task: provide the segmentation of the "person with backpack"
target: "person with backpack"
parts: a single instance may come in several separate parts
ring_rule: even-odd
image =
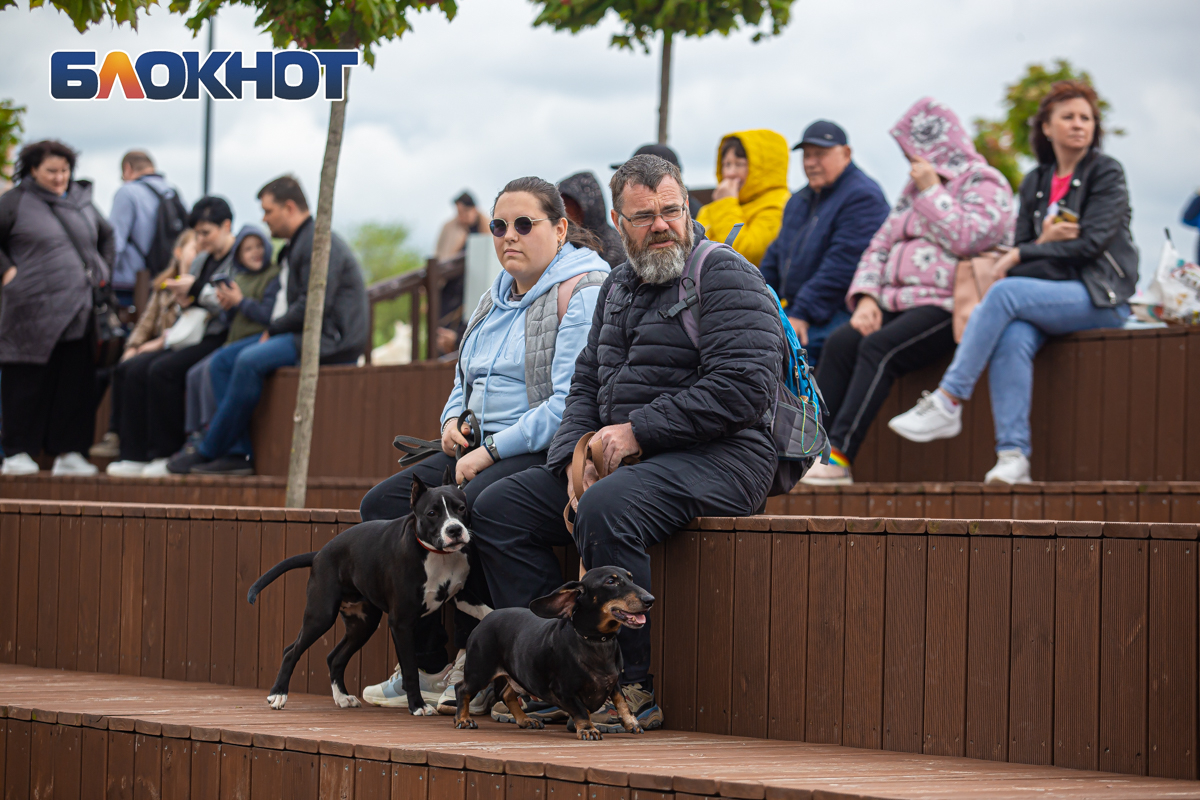
[[[546,462],[547,449],[559,425],[579,353],[585,344],[602,282],[608,277],[609,267],[600,254],[602,245],[592,232],[570,221],[561,195],[554,185],[535,176],[511,180],[497,196],[490,225],[497,256],[503,269],[470,316],[463,339],[454,386],[442,412],[440,450],[378,484],[365,495],[360,508],[362,520],[395,519],[408,514],[413,477],[429,485],[440,485],[446,469],[456,469],[458,480],[467,480],[465,491],[469,508],[486,488],[506,477]],[[445,633],[437,616],[424,617],[418,628],[420,681],[429,703],[445,714],[455,713],[454,684],[462,679],[466,641],[477,620],[456,610],[455,634],[458,656],[451,666],[445,667]],[[377,705],[408,707],[398,666],[391,679],[363,690],[364,701]],[[477,563],[467,581],[477,595],[487,593]],[[456,448],[468,449],[468,436],[482,435],[481,445],[456,459]],[[476,433],[462,417],[472,413],[482,429]],[[475,713],[486,713],[489,707],[486,697],[479,696]]]
[[[73,179],[77,153],[60,141],[48,140],[27,144],[19,153],[16,169],[17,186],[0,197],[0,361],[3,373],[0,390],[3,424],[4,475],[36,474],[40,469],[34,458],[41,452],[54,456],[52,475],[93,475],[98,469],[82,456],[94,439],[96,340],[95,292],[107,285],[113,256],[113,232],[92,201],[91,183]]]
[[[651,590],[649,547],[666,539],[698,516],[747,516],[761,510],[775,481],[778,459],[770,416],[776,407],[784,345],[779,308],[755,266],[728,247],[709,245],[688,212],[688,199],[678,167],[657,156],[640,155],[624,163],[611,177],[612,220],[622,237],[628,260],[612,272],[601,287],[587,342],[577,361],[561,424],[550,445],[546,462],[492,484],[479,495],[472,512],[474,542],[496,607],[521,607],[558,589],[564,582],[554,547],[575,543],[586,568],[611,565],[630,571],[634,583]],[[620,682],[630,710],[646,730],[662,726],[662,713],[655,700],[648,627],[623,627],[618,635],[625,667]],[[698,288],[699,320],[694,343],[680,291],[691,256],[702,247],[708,251]],[[577,446],[592,431],[589,447],[603,450],[604,479],[590,462],[576,481],[572,467]],[[603,732],[622,729],[614,704],[609,703],[591,718]],[[563,711],[531,706],[527,713],[544,721],[566,718]],[[574,509],[573,535],[564,515]],[[512,719],[495,708],[493,718]]]
[[[123,184],[114,195],[109,221],[113,229],[116,260],[113,269],[112,283],[119,303],[125,307],[133,304],[133,291],[139,271],[146,270],[155,275],[170,267],[175,242],[186,227],[188,212],[179,194],[156,169],[151,156],[145,151],[131,150],[122,157],[121,166]]]

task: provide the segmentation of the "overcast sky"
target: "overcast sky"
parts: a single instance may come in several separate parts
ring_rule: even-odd
[[[1107,150],[1124,163],[1132,193],[1135,235],[1146,267],[1156,264],[1166,225],[1184,250],[1194,254],[1196,234],[1178,223],[1181,208],[1200,183],[1200,86],[1196,65],[1196,32],[1200,30],[1200,1],[1160,0],[1144,3],[1113,0],[842,0],[831,2],[797,1],[791,25],[782,36],[752,45],[747,34],[677,41],[670,133],[690,186],[714,184],[715,147],[723,133],[750,128],[773,128],[792,141],[813,118],[831,118],[847,128],[857,161],[895,200],[908,168],[886,131],[913,101],[928,94],[948,104],[964,119],[999,115],[1002,90],[1030,64],[1064,57],[1090,72],[1113,108],[1108,124],[1126,129],[1127,136],[1108,139]],[[412,228],[416,247],[427,254],[458,190],[469,188],[487,206],[506,180],[531,173],[555,181],[579,170],[592,170],[606,183],[611,162],[624,158],[656,133],[657,57],[609,48],[612,26],[575,36],[531,27],[535,8],[522,0],[463,0],[452,24],[432,12],[414,16],[414,32],[378,49],[376,67],[354,69],[335,207],[334,228],[346,234],[362,221],[403,222]],[[48,96],[48,58],[55,49],[128,50],[132,55],[149,49],[204,50],[176,18],[159,9],[135,32],[106,25],[79,36],[66,17],[48,8],[30,11],[25,2],[0,13],[0,96],[27,106],[26,138],[59,137],[82,151],[78,174],[96,181],[98,206],[106,210],[119,183],[118,158],[131,147],[148,148],[190,202],[198,197],[201,180],[202,103],[123,100],[59,103]],[[328,103],[245,100],[216,103],[213,191],[230,199],[239,223],[258,220],[255,190],[279,173],[294,172],[315,200],[328,116]],[[270,47],[269,39],[256,33],[251,11],[236,9],[222,13],[217,24],[217,47],[247,52]],[[804,184],[802,166],[793,159],[789,182],[794,191]]]

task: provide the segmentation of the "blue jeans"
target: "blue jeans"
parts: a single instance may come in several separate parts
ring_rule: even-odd
[[[1032,395],[1034,357],[1049,336],[1058,336],[1089,329],[1121,327],[1128,308],[1098,308],[1093,305],[1084,284],[1079,281],[1054,281],[1021,277],[1009,277],[995,283],[972,313],[954,358],[939,386],[945,392],[956,398],[968,399],[985,367],[989,369],[989,384],[997,450],[1019,450],[1028,457],[1031,452],[1030,414]]]
[[[808,333],[808,344],[804,346],[808,356],[808,362],[811,368],[815,370],[825,342],[828,336],[851,319],[851,315],[845,308],[840,308],[830,319],[827,323],[819,326],[810,326]]]
[[[252,453],[249,425],[255,408],[261,396],[265,378],[280,367],[295,365],[299,360],[292,333],[272,337],[263,343],[253,335],[225,346],[216,352],[211,360],[209,368],[212,389],[217,402],[217,409],[204,439],[197,450],[208,459],[215,459],[229,454],[248,455]]]

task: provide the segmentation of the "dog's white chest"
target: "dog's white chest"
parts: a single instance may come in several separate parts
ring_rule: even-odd
[[[462,589],[469,570],[468,560],[464,552],[444,554],[428,553],[425,560],[425,568],[426,578],[424,586],[424,597],[425,615],[432,613]]]

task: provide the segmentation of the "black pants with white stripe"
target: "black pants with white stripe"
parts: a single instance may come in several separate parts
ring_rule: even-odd
[[[955,350],[951,313],[935,306],[924,306],[901,312],[882,312],[882,328],[865,338],[848,323],[835,330],[826,340],[816,375],[827,409],[825,424],[832,445],[853,461],[870,425],[886,398],[896,378],[934,362]]]

